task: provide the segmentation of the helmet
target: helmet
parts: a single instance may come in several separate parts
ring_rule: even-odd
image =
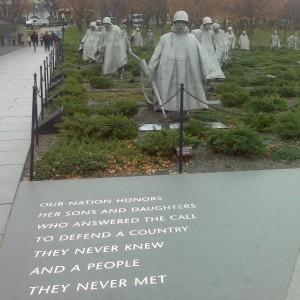
[[[105,24],[112,24],[111,19],[108,17],[106,17],[104,18],[102,23]]]
[[[96,22],[91,22],[89,26],[92,27],[96,27]]]
[[[212,24],[213,23],[211,18],[209,17],[204,17],[203,20],[203,24]]]
[[[232,31],[232,27],[228,27],[228,30],[231,31]]]
[[[186,12],[184,11],[177,11],[174,16],[173,21],[173,23],[177,21],[182,21],[189,22],[188,20],[188,16]]]
[[[213,31],[214,30],[221,27],[220,26],[218,23],[213,23],[212,26]]]

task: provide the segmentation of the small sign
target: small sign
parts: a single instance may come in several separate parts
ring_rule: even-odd
[[[190,146],[186,147],[183,147],[182,150],[182,155],[185,156],[191,156],[192,154],[192,147]],[[177,156],[180,156],[180,149],[178,146],[176,149]]]

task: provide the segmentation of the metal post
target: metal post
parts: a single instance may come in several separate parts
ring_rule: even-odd
[[[51,84],[52,81],[52,49],[51,52],[49,54],[49,80]]]
[[[55,63],[55,55],[56,47],[58,46],[55,46],[52,51],[52,77],[54,75]]]
[[[36,106],[37,90],[37,86],[35,85],[33,85],[33,90],[32,109],[32,114],[31,133],[31,143],[30,150],[31,148],[30,155],[30,181],[33,181],[34,165],[34,143],[35,129],[36,121],[35,123],[36,114],[35,109],[36,111]]]
[[[44,118],[44,102],[43,87],[43,81],[42,66],[40,66],[40,88],[41,104],[41,117],[43,121]]]
[[[45,99],[44,103],[47,108],[48,104],[48,91],[47,84],[46,69],[46,62],[45,60],[43,61],[44,65],[44,76],[43,78],[44,82],[45,98]]]
[[[57,49],[57,44],[53,50],[52,64],[53,66],[53,73],[54,75],[55,63],[56,53]]]
[[[48,90],[50,86],[49,75],[49,70],[48,57],[46,57],[46,70],[47,82]]]
[[[65,18],[65,14],[64,13],[61,15],[63,23],[62,28],[62,39],[64,45],[64,33],[65,29],[64,25],[65,21],[64,23]]]
[[[35,93],[33,95],[34,112],[35,128],[36,142],[37,146],[39,144],[38,129],[38,117],[37,100],[38,89],[37,84],[37,75],[38,74],[34,73],[34,85],[36,88]]]
[[[180,85],[180,122],[179,139],[179,174],[183,173],[182,172],[183,154],[183,124],[184,118],[183,103],[183,99],[184,85],[182,82]]]

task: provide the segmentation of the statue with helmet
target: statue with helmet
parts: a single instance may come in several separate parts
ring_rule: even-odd
[[[217,23],[213,23],[212,26],[212,28],[214,35],[215,50],[218,61],[221,67],[223,66],[226,60],[226,37],[224,31],[220,29],[220,25]]]
[[[281,46],[280,39],[278,35],[277,30],[275,30],[272,34],[270,38],[270,48],[273,49],[279,49]]]
[[[97,60],[95,56],[95,55],[97,51],[97,47],[100,37],[100,33],[97,26],[95,22],[91,22],[88,29],[87,30],[85,35],[81,41],[79,48],[79,52],[83,51],[82,52],[82,59],[85,61],[89,60],[90,63],[93,60]]]
[[[236,42],[236,36],[233,31],[233,29],[230,25],[230,27],[228,27],[226,34],[226,53],[227,59],[230,59],[232,50],[235,48]]]
[[[215,39],[214,32],[210,29],[213,27],[211,27],[213,23],[211,18],[209,17],[204,17],[203,20],[202,25],[200,29],[193,30],[191,33],[196,37],[199,42],[206,50],[212,62],[215,76],[214,79],[222,80],[226,77],[225,76],[220,66],[215,50],[216,46],[215,45]]]
[[[131,51],[129,44],[125,36],[120,27],[113,25],[111,20],[109,17],[105,17],[102,22],[104,27],[101,33],[101,35],[98,43],[97,52],[98,61],[101,62],[102,70],[104,75],[108,74],[112,74],[117,71],[119,79],[122,79],[122,75],[124,67],[127,63],[127,52]]]
[[[239,38],[239,49],[242,50],[249,50],[250,46],[250,41],[246,32],[247,31],[242,31],[242,33]]]
[[[176,93],[179,89],[181,83],[183,83],[186,90],[195,97],[185,94],[184,98],[184,111],[208,108],[206,96],[206,81],[214,76],[213,72],[212,63],[205,49],[197,40],[194,35],[190,34],[188,28],[189,20],[186,11],[177,11],[174,16],[171,31],[161,37],[150,60],[148,67],[148,80],[155,83],[159,92],[163,106],[166,111],[180,111],[180,94]],[[162,108],[156,96],[154,94],[153,105],[155,110]]]

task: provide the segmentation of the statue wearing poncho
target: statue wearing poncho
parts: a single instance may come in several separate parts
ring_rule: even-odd
[[[186,90],[203,102],[201,102],[185,93],[184,97],[184,111],[204,108],[208,108],[206,96],[206,79],[214,78],[213,70],[211,67],[212,63],[205,49],[200,45],[195,37],[188,32],[187,23],[188,25],[188,17],[185,12],[180,11],[175,14],[172,28],[170,33],[163,35],[156,47],[148,67],[149,73],[148,75],[149,81],[155,81],[159,91],[163,103],[170,99],[178,90],[182,82]],[[175,111],[180,111],[180,96],[179,92],[172,100],[164,105],[164,110]],[[157,109],[157,99],[154,96],[153,104]]]
[[[113,73],[117,71],[121,72],[121,70],[126,63],[127,65],[127,56],[126,49],[127,45],[126,38],[124,34],[121,29],[117,26],[112,24],[110,18],[107,17],[103,19],[103,23],[105,28],[102,30],[98,45],[99,59],[102,63],[103,74],[109,74]]]

